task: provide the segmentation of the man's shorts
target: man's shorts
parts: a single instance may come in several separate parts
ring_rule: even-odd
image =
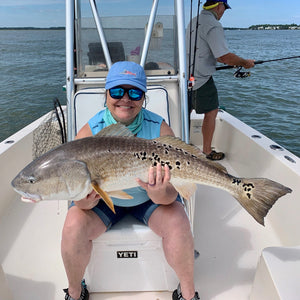
[[[193,91],[192,96],[192,108],[195,109],[196,113],[200,114],[209,112],[218,108],[219,106],[218,93],[212,75],[209,80],[202,86],[198,89]]]
[[[130,214],[138,220],[148,226],[148,222],[154,210],[160,206],[159,204],[155,204],[151,199],[139,205],[131,207],[114,206],[116,214],[113,213],[103,200],[100,200],[98,204],[92,209],[99,217],[103,221],[106,226],[108,230],[115,224],[122,219],[125,215]],[[176,201],[183,203],[182,197],[178,194]],[[73,201],[70,207],[74,206]]]

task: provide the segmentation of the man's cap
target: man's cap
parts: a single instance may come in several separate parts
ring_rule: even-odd
[[[142,66],[134,62],[128,61],[120,61],[113,64],[109,71],[107,76],[106,81],[105,89],[110,89],[117,86],[124,85],[131,85],[140,89],[145,92],[147,92],[147,88],[146,77],[144,70]]]
[[[206,10],[212,9],[218,6],[220,2],[224,4],[226,9],[231,9],[231,8],[227,2],[227,0],[220,0],[216,1],[208,0],[208,2],[207,0],[205,4],[204,2],[203,8]]]

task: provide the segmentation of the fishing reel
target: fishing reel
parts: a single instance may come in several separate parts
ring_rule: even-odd
[[[241,71],[242,67],[241,65],[239,68],[238,66],[238,68],[233,75],[234,77],[239,78],[245,78],[251,76],[251,73],[248,71]]]

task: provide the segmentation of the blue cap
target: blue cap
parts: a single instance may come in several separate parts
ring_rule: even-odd
[[[107,76],[106,81],[105,89],[110,89],[117,86],[124,85],[131,85],[140,89],[145,92],[147,92],[147,88],[146,77],[144,70],[142,66],[134,62],[128,61],[120,61],[113,64],[109,71]]]

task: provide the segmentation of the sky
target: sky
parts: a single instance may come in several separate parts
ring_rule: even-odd
[[[248,27],[252,25],[265,24],[289,24],[293,23],[300,24],[300,11],[299,0],[282,1],[277,0],[227,0],[232,9],[226,11],[221,21],[224,27]],[[65,25],[65,0],[0,0],[0,27],[56,27]],[[105,3],[109,3],[112,13],[118,8],[124,13],[129,9],[125,6],[123,7],[125,0],[101,0]],[[135,12],[145,11],[145,6],[151,6],[153,0],[136,0]],[[174,0],[160,0],[159,4],[167,9],[169,4]],[[191,0],[183,0],[187,4],[186,11],[186,16],[190,15],[190,6]],[[196,14],[198,0],[192,0],[195,5],[194,14]]]

